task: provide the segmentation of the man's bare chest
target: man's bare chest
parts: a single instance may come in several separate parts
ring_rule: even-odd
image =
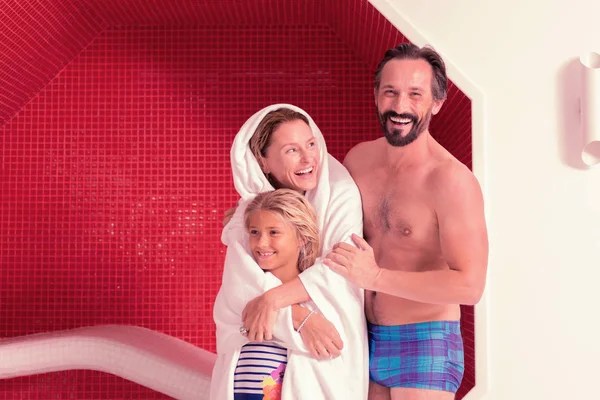
[[[359,185],[363,204],[364,226],[365,236],[370,237],[392,236],[418,242],[429,241],[431,237],[437,236],[437,222],[435,212],[432,207],[425,190],[418,184],[409,180],[395,180],[375,178],[373,179],[364,179]]]

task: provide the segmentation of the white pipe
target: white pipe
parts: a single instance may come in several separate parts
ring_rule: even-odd
[[[582,152],[582,158],[585,163],[590,166],[600,163],[600,53],[591,52],[585,54],[580,57],[580,61],[582,65],[582,88],[581,111],[581,120],[584,139],[584,146]]]
[[[116,325],[99,325],[55,332],[34,334],[0,340],[0,379],[67,370],[82,369],[95,370],[110,373],[180,400],[195,400],[208,399],[212,369],[216,359],[216,355],[177,338],[141,327]]]

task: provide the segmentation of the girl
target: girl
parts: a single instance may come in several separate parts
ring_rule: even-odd
[[[297,192],[289,189],[281,189],[261,193],[250,203],[245,212],[245,226],[249,236],[249,250],[259,266],[266,273],[271,273],[283,283],[288,282],[296,277],[303,271],[314,264],[319,250],[318,228],[315,213],[309,202]],[[273,341],[260,343],[250,342],[242,347],[234,375],[234,400],[281,400],[281,391],[287,360],[287,349]],[[304,319],[304,323],[311,316],[312,312]],[[300,332],[303,324],[296,330]]]

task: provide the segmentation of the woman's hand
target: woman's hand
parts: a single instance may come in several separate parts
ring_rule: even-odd
[[[272,340],[272,333],[278,315],[279,309],[269,291],[252,300],[247,304],[242,313],[242,321],[243,325],[248,331],[247,336],[249,341],[260,342],[267,340]]]
[[[300,330],[300,334],[304,343],[309,350],[312,356],[317,359],[331,359],[339,356],[343,347],[343,342],[337,330],[332,323],[327,320],[324,316],[319,313],[315,312],[308,318]],[[295,304],[292,308],[292,315],[294,326],[297,329],[300,324],[311,311]]]

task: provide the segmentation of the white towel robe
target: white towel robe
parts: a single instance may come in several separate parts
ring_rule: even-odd
[[[310,116],[300,108],[287,104],[278,104],[267,107],[253,115],[242,127],[235,139],[231,151],[231,160],[235,186],[242,200],[231,220],[222,232],[222,242],[228,246],[223,275],[222,285],[215,301],[214,317],[217,328],[217,359],[211,379],[211,400],[233,400],[234,372],[241,348],[248,340],[239,333],[242,311],[248,302],[281,283],[272,273],[264,273],[249,254],[248,236],[243,223],[244,210],[257,193],[273,190],[248,146],[249,141],[259,123],[267,113],[278,108],[286,107],[305,114],[319,145],[321,169],[317,188],[306,193],[317,214],[321,240],[321,256],[325,256],[335,244],[342,241],[353,244],[350,237],[353,232],[362,236],[362,207],[359,190],[345,167],[327,152],[323,136]],[[368,392],[368,349],[363,290],[353,285],[323,264],[319,258],[315,264],[299,275],[312,300],[324,317],[334,324],[345,344],[341,356],[332,360],[316,360],[311,357],[300,336],[292,327],[291,306],[280,310],[274,330],[276,340],[288,348],[288,362],[283,384],[282,400],[365,400]]]

